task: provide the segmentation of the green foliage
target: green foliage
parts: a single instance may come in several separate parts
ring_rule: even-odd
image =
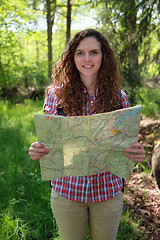
[[[158,35],[159,37],[159,17],[158,2],[154,0],[148,1],[131,1],[133,0],[115,1],[110,0],[108,1],[101,1],[101,9],[97,10],[98,19],[101,24],[101,29],[103,33],[107,36],[112,46],[116,53],[118,60],[120,63],[120,69],[123,76],[125,80],[125,84],[127,89],[130,94],[129,99],[132,105],[136,103],[135,99],[136,93],[142,85],[140,80],[145,77],[146,79],[149,73],[151,76],[159,74],[159,65],[157,61],[159,54]],[[156,49],[155,54],[151,53],[152,49]],[[99,2],[97,1],[91,1],[94,2]]]
[[[143,108],[142,111],[142,115],[145,116],[155,117],[159,118],[160,116],[160,105],[159,103],[160,89],[156,88],[157,89],[153,89],[148,87],[142,87],[141,89],[140,87],[138,94],[136,96],[136,100],[137,104],[141,104]]]
[[[158,16],[159,6],[156,0],[148,1],[141,0],[137,1],[116,1],[82,0],[71,1],[72,7],[72,28],[71,37],[77,31],[90,26],[99,29],[108,38],[111,45],[115,51],[120,65],[120,69],[125,80],[125,88],[129,94],[129,99],[131,104],[136,104],[135,96],[141,85],[140,79],[146,79],[159,74],[159,47],[158,43],[159,35],[159,21]],[[35,90],[48,85],[51,81],[47,76],[47,67],[48,63],[47,50],[46,13],[45,4],[38,0],[33,2],[29,1],[2,0],[0,4],[0,36],[0,97],[4,99],[8,99],[14,98],[13,89],[20,89],[26,94],[30,95],[30,89]],[[60,0],[56,2],[56,15],[53,27],[52,46],[53,52],[52,65],[57,62],[65,48],[66,28],[66,23],[67,1]],[[97,22],[97,26],[92,26],[90,21],[84,24],[85,17],[88,17],[88,12],[90,12],[90,16]]]
[[[39,13],[35,12],[34,10],[29,8],[26,1],[16,1],[12,0],[6,1],[3,0],[0,6],[0,36],[1,34],[0,43],[0,93],[1,97],[6,98],[12,98],[13,94],[12,90],[13,86],[17,88],[24,86],[28,91],[28,87],[34,87],[38,85],[45,85],[47,80],[46,75],[46,68],[47,62],[46,49],[46,34],[42,32],[32,31],[28,29],[27,23],[34,24]]]
[[[42,182],[41,180],[39,163],[31,160],[28,154],[28,148],[32,142],[36,141],[34,122],[34,113],[42,114],[42,109],[43,101],[36,101],[26,100],[24,104],[17,104],[13,106],[8,102],[1,101],[0,104],[0,160],[0,197],[0,239],[11,240],[25,240],[32,239],[36,240],[53,239],[57,240],[60,239],[55,219],[52,217],[52,213],[50,207],[50,191],[49,182]],[[117,239],[120,240],[128,239],[132,240],[141,239],[145,239],[145,233],[138,230],[141,223],[132,213],[125,203]],[[90,239],[88,232],[87,239]]]
[[[14,199],[10,202],[9,207],[0,217],[0,220],[3,221],[1,227],[1,236],[0,234],[1,239],[7,239],[5,240],[14,239],[27,239],[28,234],[29,232],[29,228],[28,230],[27,224],[23,224],[22,220],[19,218],[15,217],[14,207],[15,203],[15,201]]]
[[[38,162],[35,162],[30,159],[28,153],[28,149],[31,143],[36,140],[35,134],[34,121],[33,119],[34,113],[42,113],[41,108],[43,102],[36,101],[35,103],[27,101],[23,105],[19,104],[12,106],[9,103],[1,102],[0,107],[1,114],[0,119],[0,164],[0,182],[1,186],[0,191],[1,198],[0,199],[0,239],[49,239],[53,236],[52,229],[55,228],[55,236],[57,235],[55,221],[53,221],[49,200],[50,198],[50,188],[48,182],[41,182],[40,174],[40,170]]]

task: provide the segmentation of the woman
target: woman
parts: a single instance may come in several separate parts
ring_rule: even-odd
[[[76,33],[74,37],[69,43],[66,50],[62,55],[61,59],[54,68],[52,77],[53,81],[51,86],[47,88],[45,102],[43,108],[44,112],[57,115],[62,113],[67,116],[80,115],[89,115],[99,113],[112,111],[120,108],[124,108],[129,106],[126,94],[119,90],[121,80],[121,76],[118,72],[117,65],[113,52],[105,38],[99,32],[92,29],[88,29]],[[123,198],[122,193],[123,183],[122,178],[116,176],[109,172],[105,172],[94,176],[66,177],[60,178],[52,181],[51,206],[59,228],[61,238],[65,240],[85,240],[89,223],[90,236],[92,240],[115,240],[117,233],[123,206]],[[124,155],[136,162],[142,162],[145,157],[145,153],[141,144],[137,143],[133,143],[130,148],[125,150]],[[36,142],[31,144],[29,151],[31,159],[38,160],[50,151],[42,144]]]

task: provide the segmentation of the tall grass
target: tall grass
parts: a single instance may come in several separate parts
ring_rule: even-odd
[[[31,143],[36,140],[34,122],[34,113],[42,113],[42,107],[43,103],[39,101],[34,102],[32,101],[26,101],[25,103],[12,106],[7,102],[0,102],[0,180],[0,240],[29,240],[60,239],[55,220],[52,215],[50,204],[50,191],[49,182],[41,182],[39,163],[31,160],[28,154],[28,149]],[[132,240],[139,239],[145,239],[137,230],[138,226],[137,221],[128,211],[126,207],[124,210],[117,239],[120,240],[128,239]],[[88,235],[87,239],[90,239]]]
[[[0,107],[0,152],[0,209],[1,212],[0,217],[0,239],[8,240],[11,239],[51,239],[53,236],[53,228],[56,236],[56,224],[52,217],[49,200],[50,198],[50,190],[48,182],[41,182],[40,175],[39,163],[29,159],[28,150],[30,143],[36,140],[35,134],[34,121],[33,117],[35,113],[41,113],[42,103],[37,101],[36,103],[27,100],[23,105],[10,106],[9,103],[0,102]]]

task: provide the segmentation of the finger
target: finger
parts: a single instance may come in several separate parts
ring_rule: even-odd
[[[45,148],[36,148],[30,147],[29,150],[29,152],[41,153],[45,153],[45,154],[49,153],[49,149]]]
[[[134,162],[139,163],[143,162],[144,159],[142,158],[133,158],[129,156],[126,156],[128,159],[134,161]]]
[[[32,156],[43,156],[47,154],[43,152],[33,152],[29,151],[29,155]]]
[[[30,157],[32,160],[36,160],[36,161],[40,159],[41,158],[40,154],[36,154],[32,153],[29,152]]]
[[[145,157],[145,155],[143,154],[136,154],[128,153],[124,153],[124,155],[131,159],[135,159],[133,160],[138,159],[144,159]]]
[[[41,153],[29,152],[30,158],[33,160],[38,160],[46,155],[47,154]]]
[[[125,156],[129,159],[134,161],[138,163],[143,161],[145,157],[145,154],[140,154],[139,155],[137,154],[126,153],[125,151],[124,156]]]
[[[31,147],[34,148],[45,148],[45,145],[41,143],[37,142],[35,142],[31,144]]]
[[[134,142],[129,146],[132,148],[136,148],[143,149],[143,148],[142,144],[138,143],[139,142]]]
[[[136,154],[145,154],[145,153],[144,149],[141,149],[133,148],[131,149],[125,149],[126,154],[127,153]]]

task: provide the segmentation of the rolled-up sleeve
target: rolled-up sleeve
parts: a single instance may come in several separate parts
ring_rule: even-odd
[[[129,106],[129,102],[127,96],[125,92],[121,90],[121,104],[123,108],[128,108]]]
[[[57,104],[58,100],[57,102],[56,92],[52,89],[48,92],[48,96],[45,98],[43,107],[43,111],[46,113],[57,115],[58,115],[57,106]]]

